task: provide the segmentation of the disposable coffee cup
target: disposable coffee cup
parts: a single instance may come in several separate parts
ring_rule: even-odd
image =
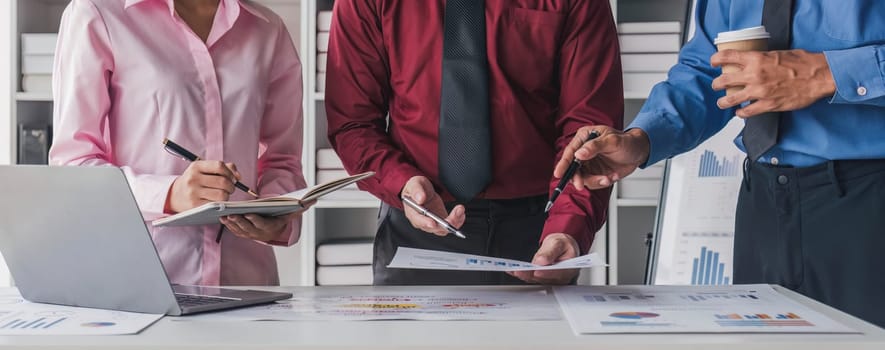
[[[768,42],[770,35],[766,30],[764,26],[758,26],[734,31],[722,32],[714,39],[714,43],[719,51],[727,50],[750,51],[768,51]],[[736,72],[740,70],[739,66],[731,65],[723,65],[722,70],[723,74]],[[726,90],[726,94],[729,95],[743,89],[743,87],[733,87]]]

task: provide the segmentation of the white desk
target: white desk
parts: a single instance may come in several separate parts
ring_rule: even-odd
[[[881,329],[787,290],[777,287],[778,291],[828,316],[865,334],[861,335],[706,335],[593,335],[575,336],[566,321],[505,322],[413,321],[346,322],[177,322],[164,318],[138,335],[101,337],[83,336],[34,337],[28,336],[0,336],[0,349],[205,349],[210,350],[279,349],[469,349],[509,349],[556,350],[571,349],[702,350],[747,349],[808,350],[827,349],[850,350],[885,350],[885,330]],[[352,288],[355,293],[370,287],[315,287],[320,288]],[[298,293],[302,288],[281,288],[276,289]]]

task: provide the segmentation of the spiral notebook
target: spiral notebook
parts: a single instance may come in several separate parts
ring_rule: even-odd
[[[229,215],[252,214],[267,216],[279,216],[303,210],[303,204],[320,198],[329,193],[342,189],[349,185],[367,178],[373,176],[375,172],[366,172],[341,178],[318,185],[279,196],[246,201],[213,202],[167,217],[153,221],[152,226],[178,226],[195,225],[218,224],[220,217]]]

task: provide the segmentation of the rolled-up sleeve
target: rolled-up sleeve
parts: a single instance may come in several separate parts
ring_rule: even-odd
[[[53,131],[54,139],[49,155],[50,165],[63,165],[115,166],[106,134],[108,115],[111,104],[109,83],[114,71],[114,64],[111,44],[106,26],[98,11],[90,1],[73,1],[65,11],[60,27],[53,76]],[[164,209],[167,195],[175,176],[157,175],[140,173],[127,166],[122,167],[145,221],[165,216]]]

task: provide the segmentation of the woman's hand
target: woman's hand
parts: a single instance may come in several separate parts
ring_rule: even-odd
[[[181,212],[210,202],[227,201],[235,189],[234,183],[241,178],[234,163],[224,163],[220,161],[200,161],[192,162],[181,176],[174,181],[170,189],[166,207],[174,213]]]
[[[285,215],[273,217],[266,217],[255,214],[236,215],[232,215],[220,218],[220,222],[224,225],[235,235],[242,238],[265,242],[271,241],[279,237],[288,227],[289,223],[300,218],[303,212],[310,208],[316,201],[305,203],[304,208],[296,212]]]

